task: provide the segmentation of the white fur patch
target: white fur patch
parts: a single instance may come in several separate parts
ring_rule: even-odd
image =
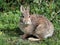
[[[51,37],[53,33],[51,34],[45,35],[44,38],[46,38]]]
[[[41,39],[38,39],[30,37],[30,38],[27,39],[30,41],[39,41]]]
[[[27,22],[27,24],[32,24],[31,19],[30,21],[30,17]]]

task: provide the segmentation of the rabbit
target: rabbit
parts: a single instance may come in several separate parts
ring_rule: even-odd
[[[33,35],[37,37],[38,38],[29,37],[28,40],[32,41],[36,41],[43,40],[44,39],[52,36],[54,31],[54,27],[52,23],[52,22],[49,21],[45,16],[41,15],[33,14],[29,14],[29,7],[25,8],[21,5],[20,10],[22,14],[20,18],[19,24],[19,28],[20,28],[22,32],[24,32],[23,36],[22,37],[23,39],[27,39],[25,38],[29,36],[29,35]]]

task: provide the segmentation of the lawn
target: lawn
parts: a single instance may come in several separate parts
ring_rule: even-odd
[[[60,0],[0,0],[0,45],[60,45]],[[30,13],[33,14],[39,14],[40,16],[40,14],[45,16],[53,23],[55,30],[53,36],[51,37],[38,42],[32,42],[27,40],[23,40],[21,37],[21,32],[18,28],[18,26],[17,26],[21,15],[20,6],[22,5],[26,7],[29,6],[30,8]]]
[[[56,29],[52,37],[45,39],[42,41],[37,42],[33,42],[26,40],[21,39],[21,34],[20,36],[17,32],[11,31],[5,33],[2,31],[0,31],[0,45],[60,45],[60,30],[58,29],[57,31]]]

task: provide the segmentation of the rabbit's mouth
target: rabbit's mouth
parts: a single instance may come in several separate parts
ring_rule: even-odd
[[[30,24],[25,24],[23,25],[27,27],[29,25]]]

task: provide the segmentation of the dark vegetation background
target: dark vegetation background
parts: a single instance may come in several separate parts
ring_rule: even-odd
[[[60,0],[0,0],[0,45],[60,45]],[[18,27],[18,23],[20,18],[21,12],[20,11],[20,7],[21,5],[28,6],[30,6],[30,13],[33,14],[33,13],[37,14],[41,14],[48,18],[53,24],[55,28],[55,30],[54,35],[50,38],[43,40],[45,41],[40,41],[39,43],[35,42],[37,43],[33,42],[30,42],[26,40],[27,41],[22,40],[20,37],[21,32]]]

